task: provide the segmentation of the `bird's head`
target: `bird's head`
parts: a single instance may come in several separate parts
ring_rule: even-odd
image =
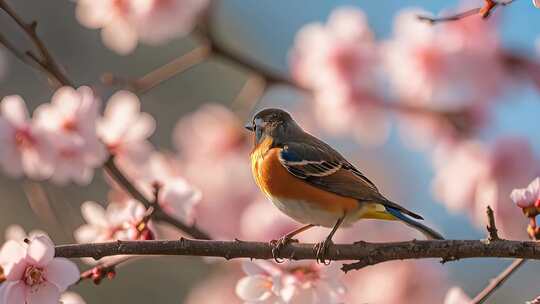
[[[284,142],[287,138],[302,131],[302,130],[293,119],[289,113],[280,109],[273,108],[269,108],[259,111],[254,117],[252,121],[245,126],[246,129],[255,133],[255,144],[257,145],[267,138],[271,138],[274,143]]]

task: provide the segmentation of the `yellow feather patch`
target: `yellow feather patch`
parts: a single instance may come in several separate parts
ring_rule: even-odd
[[[373,203],[371,203],[362,208],[359,215],[359,219],[369,219],[390,220],[398,220],[394,216],[387,212],[385,207],[381,204]]]

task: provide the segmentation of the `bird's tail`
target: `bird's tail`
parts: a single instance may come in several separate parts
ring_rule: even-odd
[[[389,206],[385,206],[387,212],[397,219],[403,222],[409,226],[417,230],[423,234],[427,239],[440,240],[444,240],[443,236],[439,233],[423,224],[413,219],[402,213],[399,209]]]

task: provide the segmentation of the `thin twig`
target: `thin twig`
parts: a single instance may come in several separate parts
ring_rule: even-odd
[[[476,295],[474,299],[469,304],[480,304],[485,302],[489,296],[499,288],[514,272],[526,262],[526,259],[516,259],[503,271],[493,279],[490,282],[486,288]]]
[[[516,0],[499,1],[489,0],[484,0],[484,6],[471,9],[452,15],[441,17],[433,17],[422,15],[418,15],[417,17],[420,21],[424,21],[433,24],[437,23],[453,21],[457,21],[470,16],[478,15],[484,19],[488,18],[498,6],[505,6],[510,4]]]
[[[245,120],[252,110],[256,105],[264,94],[266,87],[266,80],[257,74],[254,74],[248,78],[233,101],[231,105],[232,109],[242,121]]]
[[[486,211],[488,219],[488,224],[486,228],[488,232],[488,240],[491,241],[496,241],[500,240],[496,226],[494,215],[492,208],[488,206]]]
[[[54,59],[45,45],[38,35],[36,31],[37,27],[37,22],[26,23],[7,3],[5,0],[0,0],[0,9],[4,10],[19,26],[23,30],[34,45],[38,50],[42,58],[40,59],[36,57],[37,60],[43,68],[50,72],[58,82],[59,84],[73,86],[71,82],[68,78],[62,71],[59,65]]]
[[[499,274],[495,278],[491,279],[489,283],[482,291],[477,294],[471,302],[471,304],[480,304],[487,300],[487,298],[495,292],[495,290],[502,286],[503,283],[521,266],[525,263],[526,259],[516,259],[506,268]],[[488,232],[488,242],[497,242],[501,241],[498,235],[498,228],[497,230],[493,209],[488,205],[486,212],[488,220],[487,230]]]
[[[105,163],[104,168],[115,181],[136,200],[141,202],[146,208],[154,207],[153,218],[158,221],[162,221],[172,225],[193,237],[199,239],[211,239],[210,236],[193,225],[190,226],[174,218],[162,210],[159,205],[155,205],[140,192],[131,180],[130,181],[116,165],[114,161],[114,157],[111,156]]]
[[[179,57],[149,73],[135,80],[131,83],[136,94],[144,94],[156,86],[193,67],[208,58],[210,51],[208,47],[204,45],[202,45]]]

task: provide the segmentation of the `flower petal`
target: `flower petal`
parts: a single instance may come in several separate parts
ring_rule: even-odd
[[[0,104],[0,110],[4,118],[8,120],[11,123],[17,126],[25,125],[29,117],[28,111],[26,105],[24,101],[20,96],[16,95],[10,95],[12,96],[7,96],[3,98]]]
[[[76,265],[72,262],[64,258],[55,258],[45,267],[45,273],[47,281],[52,283],[56,285],[60,291],[66,291],[67,287],[75,283],[80,277],[80,273]]]
[[[2,247],[0,251],[0,265],[3,269],[6,280],[11,281],[15,281],[21,278],[23,274],[26,267],[26,263],[24,259],[26,253],[24,247],[19,243],[12,240],[8,240]]]
[[[81,206],[81,213],[86,222],[91,225],[105,228],[109,226],[106,215],[105,209],[99,204],[95,202],[91,201],[85,201]]]
[[[27,300],[26,304],[58,304],[60,297],[60,292],[57,287],[53,284],[48,282],[44,282],[44,283],[31,287],[27,295]]]
[[[6,282],[1,285],[0,299],[1,303],[20,304],[25,304],[25,300],[27,291],[27,286],[21,281],[16,282]]]
[[[64,292],[60,298],[60,303],[63,304],[86,304],[86,303],[82,297],[78,294],[74,292]]]
[[[136,48],[138,40],[137,34],[134,28],[125,21],[120,19],[118,19],[112,22],[111,22],[104,27],[101,32],[102,39],[104,44],[109,48],[121,55],[126,55],[132,52]]]
[[[245,277],[239,280],[236,286],[236,294],[243,300],[248,302],[255,301],[263,301],[270,297],[272,293],[271,290],[272,286],[272,282],[267,276],[259,275],[255,275],[251,276]]]
[[[6,240],[10,240],[22,242],[27,236],[26,232],[22,226],[15,224],[7,227],[5,231],[5,238]]]
[[[51,262],[54,256],[55,249],[53,243],[49,237],[45,235],[41,235],[32,239],[27,250],[27,260],[37,266],[46,266],[50,262]]]

